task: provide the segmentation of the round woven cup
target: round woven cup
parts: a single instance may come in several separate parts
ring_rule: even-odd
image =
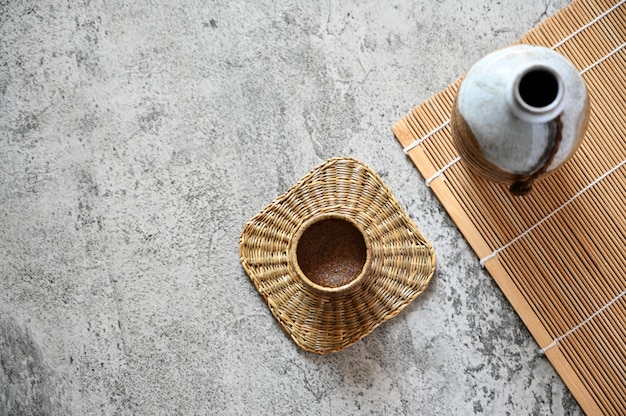
[[[319,354],[339,351],[357,342],[385,321],[395,316],[425,290],[434,272],[435,256],[432,248],[400,206],[389,189],[369,167],[353,159],[333,158],[316,168],[245,224],[240,241],[241,264],[283,330],[302,348]]]
[[[334,297],[351,293],[359,289],[366,276],[370,275],[371,253],[369,240],[367,236],[349,216],[329,213],[314,216],[304,223],[293,238],[290,250],[290,260],[294,267],[297,275],[308,288],[322,296]]]

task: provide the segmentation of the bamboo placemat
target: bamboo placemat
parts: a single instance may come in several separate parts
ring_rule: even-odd
[[[586,413],[595,414],[626,415],[626,21],[626,1],[576,0],[522,37],[520,42],[550,47],[569,58],[581,72],[589,88],[591,107],[590,123],[584,141],[574,157],[554,174],[536,184],[531,194],[523,197],[511,196],[506,186],[487,182],[474,175],[459,156],[452,140],[449,119],[459,80],[417,107],[392,127],[396,137],[468,241],[480,260],[500,287]]]

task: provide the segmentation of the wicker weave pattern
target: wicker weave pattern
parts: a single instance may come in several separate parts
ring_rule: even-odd
[[[241,263],[277,321],[299,346],[306,350],[318,353],[337,352],[353,344],[368,334],[384,321],[393,317],[425,290],[434,272],[435,260],[433,249],[399,205],[388,188],[370,168],[353,159],[334,157],[309,173],[294,186],[245,224],[240,243]],[[359,278],[359,284],[348,289],[317,291],[301,277],[294,255],[295,238],[304,224],[316,218],[325,216],[342,217],[354,223],[366,239],[369,260]]]

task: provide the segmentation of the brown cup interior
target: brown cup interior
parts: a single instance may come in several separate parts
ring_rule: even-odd
[[[320,220],[309,225],[302,233],[297,244],[296,253],[298,265],[305,277],[315,284],[327,288],[336,288],[347,285],[358,277],[362,272],[367,260],[367,250],[364,238],[360,230],[349,221],[333,217]]]

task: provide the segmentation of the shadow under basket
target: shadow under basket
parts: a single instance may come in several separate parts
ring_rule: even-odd
[[[425,290],[434,272],[435,258],[433,249],[395,199],[389,189],[369,167],[353,159],[334,158],[317,167],[253,218],[245,225],[240,242],[240,255],[242,265],[280,325],[301,348],[320,354],[339,351],[362,339],[383,322],[395,316]]]

